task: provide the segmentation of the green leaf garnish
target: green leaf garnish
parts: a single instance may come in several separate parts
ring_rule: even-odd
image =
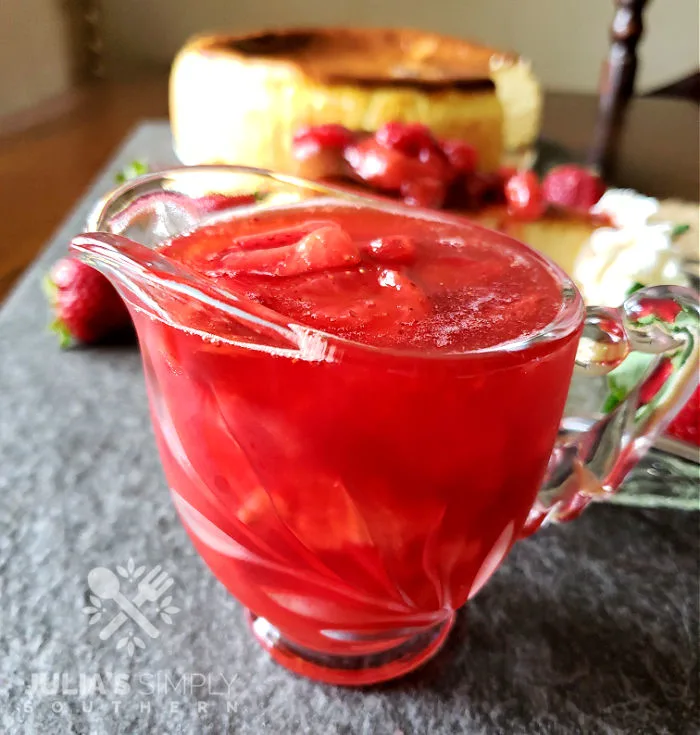
[[[646,286],[646,285],[639,282],[634,282],[627,291],[626,294],[627,298],[633,294]]]
[[[121,171],[116,174],[115,179],[116,183],[120,184],[149,172],[150,168],[147,162],[143,160],[134,160]]]
[[[675,225],[671,231],[670,236],[671,239],[674,240],[680,237],[690,230],[690,225],[686,224],[678,224],[680,225]]]

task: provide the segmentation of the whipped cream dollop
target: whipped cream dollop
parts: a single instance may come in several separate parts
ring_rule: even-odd
[[[609,216],[613,226],[598,228],[581,251],[576,261],[573,274],[587,303],[608,306],[618,306],[623,302],[632,287],[638,283],[645,285],[688,285],[688,278],[683,270],[683,259],[674,247],[671,235],[675,225],[670,222],[649,223],[649,219],[659,212],[659,201],[630,190],[619,190],[613,189],[606,192],[590,212]]]

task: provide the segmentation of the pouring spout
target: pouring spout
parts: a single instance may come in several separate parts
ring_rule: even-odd
[[[88,232],[77,236],[70,242],[70,250],[75,257],[101,272],[116,288],[133,314],[134,310],[148,315],[174,327],[189,331],[201,331],[201,325],[206,322],[208,339],[234,341],[243,338],[250,347],[251,340],[264,347],[297,351],[303,347],[303,337],[278,314],[254,302],[228,284],[225,288],[158,251],[123,236],[106,232]]]

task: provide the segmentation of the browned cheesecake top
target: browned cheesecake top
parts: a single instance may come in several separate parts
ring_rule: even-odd
[[[428,89],[491,87],[490,75],[493,62],[516,63],[517,56],[460,39],[428,32],[408,29],[344,28],[297,28],[262,31],[239,36],[217,35],[201,37],[189,45],[201,51],[227,52],[242,58],[293,67],[310,78],[325,83],[347,83],[376,86],[417,86]]]

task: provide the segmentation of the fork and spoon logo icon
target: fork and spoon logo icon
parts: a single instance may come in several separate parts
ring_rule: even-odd
[[[120,577],[108,567],[94,567],[88,574],[87,581],[92,594],[90,598],[91,605],[83,608],[83,612],[89,615],[89,624],[92,625],[100,621],[106,612],[104,602],[112,599],[120,610],[100,629],[99,636],[100,640],[107,640],[130,619],[148,638],[159,638],[160,631],[141,609],[146,602],[155,603],[162,599],[157,615],[167,624],[172,624],[172,616],[181,610],[172,604],[172,596],[163,597],[174,583],[173,578],[158,564],[145,574],[145,566],[136,567],[131,559],[125,567],[117,566]],[[133,655],[135,647],[145,648],[145,644],[142,638],[136,635],[129,634],[118,641],[117,648],[126,648],[129,655]],[[138,581],[136,594],[130,599],[122,590],[122,582],[120,576],[132,581]]]

